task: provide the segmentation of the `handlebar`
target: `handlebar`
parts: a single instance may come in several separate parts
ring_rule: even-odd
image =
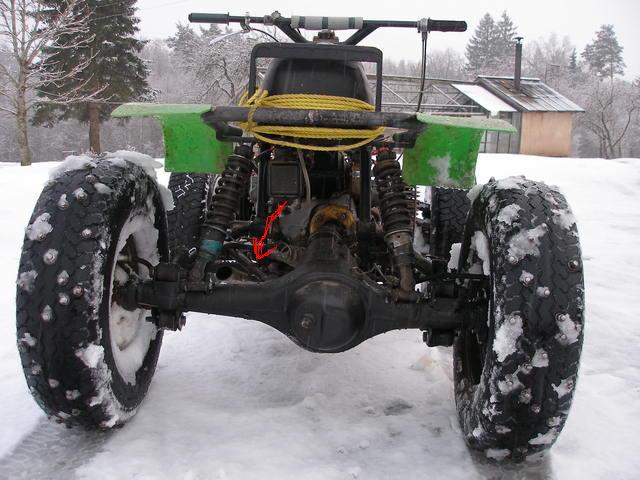
[[[359,29],[363,27],[363,21],[362,17],[332,17],[310,16],[292,16],[291,21],[291,26],[294,28],[300,28],[308,30],[321,30],[325,29],[336,30]]]
[[[454,32],[465,32],[467,29],[467,24],[465,21],[441,20],[427,19],[427,31]]]
[[[226,14],[193,13],[189,15],[189,21],[193,23],[209,23],[224,24],[237,23],[241,24],[256,23],[268,25],[283,26],[295,29],[318,30],[328,29],[333,30],[360,29],[374,29],[384,27],[407,28],[416,28],[420,33],[433,31],[446,32],[465,32],[468,24],[464,21],[423,19],[416,21],[378,20],[365,20],[361,17],[331,17],[309,16],[294,16],[290,18],[282,17],[277,11],[272,14],[263,17],[241,16],[234,16]]]
[[[188,18],[190,23],[202,23],[223,24],[227,24],[238,21],[240,21],[235,19],[240,19],[245,20],[245,17],[233,17],[233,20],[230,20],[230,14],[219,14],[197,13],[191,13]]]

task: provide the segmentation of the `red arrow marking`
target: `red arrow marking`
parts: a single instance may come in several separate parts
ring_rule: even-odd
[[[261,252],[264,247],[264,243],[269,232],[270,228],[272,224],[282,213],[287,204],[287,200],[283,203],[278,205],[277,210],[273,213],[268,216],[266,222],[265,230],[262,236],[259,240],[255,237],[251,239],[253,246],[255,256],[258,261],[267,257],[277,249],[275,247],[267,252]]]

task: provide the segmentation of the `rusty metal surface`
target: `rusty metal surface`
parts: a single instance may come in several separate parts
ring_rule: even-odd
[[[355,226],[356,224],[354,216],[352,212],[349,208],[339,205],[333,204],[328,204],[319,208],[311,220],[309,227],[310,234],[314,234],[323,226],[328,223],[333,222],[341,225],[348,234],[351,235],[355,234]]]

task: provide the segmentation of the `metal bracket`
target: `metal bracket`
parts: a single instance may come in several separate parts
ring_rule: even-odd
[[[246,12],[244,21],[240,23],[240,25],[243,31],[247,32],[251,31],[250,23],[251,21],[251,17],[249,12]]]

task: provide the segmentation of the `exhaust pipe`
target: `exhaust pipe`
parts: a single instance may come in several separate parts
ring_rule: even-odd
[[[514,82],[514,86],[515,90],[519,92],[521,87],[521,77],[522,55],[522,41],[524,37],[516,37],[515,52],[515,63]]]

